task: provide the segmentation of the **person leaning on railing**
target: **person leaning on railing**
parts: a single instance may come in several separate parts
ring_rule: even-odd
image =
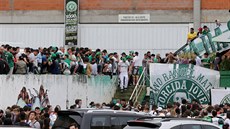
[[[197,32],[194,31],[194,28],[190,28],[190,32],[187,36],[187,44],[190,44],[196,37],[197,39]]]

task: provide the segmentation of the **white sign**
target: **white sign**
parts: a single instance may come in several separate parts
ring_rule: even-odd
[[[135,23],[150,22],[150,14],[119,14],[119,22],[130,23],[130,22]]]
[[[209,104],[210,102],[210,90],[213,88],[218,88],[219,86],[219,80],[220,76],[218,71],[216,71],[208,69],[198,66],[190,65],[168,64],[162,64],[152,63],[154,64],[150,64],[150,87],[152,91],[154,96],[152,97],[154,100],[155,104],[156,104],[161,107],[165,107],[168,103],[179,102],[181,103],[183,99],[185,99],[190,102],[194,99],[198,101],[202,104]]]
[[[212,105],[214,105],[219,104],[217,105],[221,104],[230,103],[230,90],[229,89],[225,90],[227,89],[212,89],[211,91],[212,101]]]

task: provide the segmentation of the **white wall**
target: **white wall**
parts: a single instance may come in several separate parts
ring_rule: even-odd
[[[141,55],[147,51],[150,51],[156,54],[159,53],[163,56],[166,53],[170,51],[174,52],[182,46],[186,41],[187,36],[190,27],[189,24],[79,24],[79,46],[88,47],[94,49],[100,48],[109,50],[109,52],[115,52],[115,51],[120,53],[125,52],[129,52],[130,50],[139,51]],[[57,46],[59,47],[64,45],[64,24],[0,24],[0,44],[8,43],[14,45],[12,46],[29,47],[35,48],[42,47]],[[213,31],[215,27],[215,23],[202,23],[202,26],[207,25]],[[226,26],[226,23],[222,23],[222,26]]]
[[[23,48],[28,47],[35,48],[42,47],[57,46],[59,47],[64,45],[64,24],[3,24],[1,25],[0,23],[0,44],[6,44],[6,43],[10,44],[14,46],[19,46]]]
[[[145,52],[150,51],[155,54],[160,53],[163,57],[166,52],[175,51],[181,47],[185,43],[187,38],[187,34],[189,30],[189,24],[81,24],[79,29],[80,31],[80,38],[81,46],[85,47],[89,47],[93,49],[101,48],[102,49],[106,49],[112,52],[129,52],[130,50],[139,51],[142,56]]]
[[[74,104],[75,99],[79,98],[83,100],[83,107],[85,107],[92,101],[100,103],[104,102],[109,103],[114,95],[116,88],[115,84],[116,78],[115,76],[112,80],[109,76],[101,76],[93,77],[89,78],[85,76],[76,76],[54,75],[12,75],[9,79],[4,75],[0,75],[0,109],[4,109],[8,106],[13,106],[11,105],[16,104],[18,95],[23,86],[31,90],[34,95],[35,93],[32,88],[39,90],[40,85],[43,85],[45,90],[47,89],[51,105],[55,106],[60,105],[62,109],[66,109],[66,100],[69,100],[69,106]]]

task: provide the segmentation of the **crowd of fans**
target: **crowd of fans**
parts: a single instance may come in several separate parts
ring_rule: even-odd
[[[139,79],[140,75],[144,70],[145,75],[149,75],[149,69],[150,63],[180,64],[191,64],[216,70],[223,70],[222,66],[224,65],[224,70],[230,70],[228,63],[230,62],[230,58],[219,53],[214,54],[210,55],[206,53],[201,57],[193,53],[185,53],[177,55],[171,53],[166,53],[164,57],[159,54],[154,54],[149,51],[145,53],[143,58],[141,58],[138,52],[130,51],[127,55],[124,51],[120,56],[117,52],[108,53],[107,50],[103,50],[99,49],[93,50],[89,48],[77,48],[73,47],[66,50],[62,47],[59,48],[55,47],[33,49],[31,48],[25,48],[23,52],[19,47],[13,47],[9,45],[2,45],[0,48],[0,74],[9,74],[7,75],[16,74],[58,74],[73,75],[80,74],[87,75],[88,77],[100,75],[107,75],[112,76],[116,75],[119,77],[119,81],[121,92],[123,92],[123,90],[127,90],[128,86],[132,85],[136,85]]]
[[[113,75],[119,75],[119,79],[121,91],[122,92],[127,89],[128,85],[136,85],[143,70],[144,69],[147,76],[149,72],[149,64],[152,63],[179,64],[191,64],[208,68],[212,68],[216,70],[220,69],[221,56],[218,52],[213,60],[206,52],[201,59],[198,55],[192,53],[186,53],[178,55],[171,53],[166,53],[163,59],[160,54],[154,54],[149,51],[145,53],[143,58],[141,58],[138,52],[130,51],[127,55],[124,51],[120,56],[117,52],[108,53],[107,50],[101,50],[99,49],[93,50],[89,48],[77,48],[73,47],[66,50],[62,47],[59,48],[55,47],[33,49],[31,48],[25,48],[23,52],[19,47],[13,47],[9,45],[2,45],[0,48],[0,74],[9,74],[7,75],[16,74],[61,74],[70,75],[83,74],[88,76],[88,77],[100,75],[111,75],[111,79]]]
[[[215,70],[220,70],[221,62],[227,62],[222,60],[221,54],[217,52],[215,56],[206,53],[201,57],[193,53],[186,53],[178,55],[171,53],[166,53],[164,57],[159,54],[154,54],[149,51],[145,53],[143,59],[138,52],[130,51],[127,55],[124,51],[120,56],[117,52],[108,53],[107,50],[101,50],[99,49],[93,50],[89,48],[77,48],[73,47],[66,50],[62,47],[59,48],[55,47],[33,49],[31,48],[25,48],[23,52],[19,47],[13,47],[9,45],[2,45],[0,48],[0,74],[9,74],[7,75],[16,74],[62,74],[69,75],[84,74],[88,76],[88,77],[100,75],[111,75],[111,79],[113,75],[119,75],[120,87],[122,92],[127,89],[128,85],[136,85],[138,81],[140,75],[144,68],[147,75],[149,72],[149,64],[152,63],[179,64],[191,64],[208,68],[211,68]]]
[[[133,105],[132,101],[128,102],[122,98],[121,100],[117,99],[118,100],[113,101],[109,104],[103,103],[103,104],[91,102],[88,108],[97,109],[104,109],[119,110],[137,112],[144,115],[154,117],[160,117],[164,118],[164,117],[187,118],[195,118],[204,120],[220,126],[225,129],[229,129],[230,119],[230,104],[226,103],[227,104],[216,105],[212,106],[208,105],[201,105],[198,101],[194,100],[190,103],[184,99],[181,103],[176,102],[167,104],[166,108],[158,107],[153,105],[151,110],[148,103],[142,105],[137,103]],[[49,129],[52,127],[58,116],[57,112],[61,110],[60,106],[57,105],[53,110],[51,104],[44,108],[36,107],[35,110],[31,110],[31,106],[27,105],[23,108],[16,105],[11,106],[13,107],[9,107],[4,111],[0,109],[0,125],[11,125],[26,126],[35,128],[40,129]],[[74,105],[70,106],[70,109],[75,109],[82,108],[82,99],[77,99]]]
[[[8,107],[5,111],[1,110],[0,111],[0,125],[12,125],[26,127],[30,127],[40,129],[50,129],[54,123],[57,117],[57,112],[61,109],[60,106],[56,106],[53,111],[53,109],[52,106],[48,105],[48,106],[42,109],[40,107],[36,107],[35,110],[31,110],[31,107],[27,106],[26,106],[22,108],[16,105],[11,106],[13,107]]]
[[[210,68],[210,64],[213,64],[213,69],[219,70],[219,66],[221,58],[218,52],[215,59],[210,61],[210,56],[206,53],[204,54],[202,59],[198,56],[192,53],[183,54],[179,55],[175,55],[172,53],[167,53],[163,59],[159,54],[154,54],[149,51],[145,54],[143,59],[138,58],[140,57],[138,52],[130,51],[130,53],[122,53],[120,56],[117,52],[109,53],[108,54],[107,50],[102,50],[98,49],[94,51],[88,48],[69,48],[65,51],[64,47],[56,48],[58,47],[41,48],[35,49],[29,48],[25,48],[23,52],[21,52],[19,47],[13,47],[9,45],[2,45],[0,48],[0,74],[26,74],[30,73],[39,74],[76,74],[87,74],[88,76],[101,74],[110,75],[118,75],[120,71],[119,70],[119,62],[126,60],[129,62],[128,71],[130,75],[134,73],[136,74],[139,69],[143,69],[145,66],[148,70],[149,63],[166,63],[171,64],[175,63],[180,64],[189,64],[189,63]]]

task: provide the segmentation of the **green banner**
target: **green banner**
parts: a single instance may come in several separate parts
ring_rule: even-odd
[[[78,43],[78,18],[79,20],[78,15],[78,0],[66,0],[65,5],[65,45],[77,45]]]
[[[204,68],[199,66],[189,65],[167,64],[158,64],[154,63],[156,64],[150,64],[150,75],[151,83],[150,87],[153,94],[152,100],[157,106],[164,107],[169,103],[177,102],[181,103],[183,99],[186,99],[189,103],[193,100],[197,100],[198,101],[202,104],[209,104],[211,99],[210,94],[210,90],[214,88],[218,88],[219,86],[220,76],[218,71],[216,71]]]

